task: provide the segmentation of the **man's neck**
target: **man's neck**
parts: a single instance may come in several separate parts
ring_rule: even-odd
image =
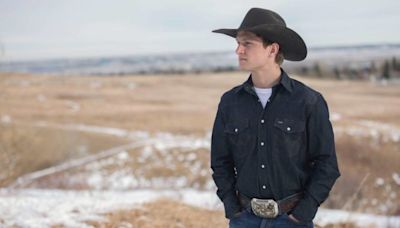
[[[252,81],[254,86],[260,88],[271,88],[275,85],[279,83],[281,72],[280,66],[276,64],[276,66],[265,69],[253,71],[251,73]]]

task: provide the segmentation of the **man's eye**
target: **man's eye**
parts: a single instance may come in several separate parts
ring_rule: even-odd
[[[237,44],[238,46],[243,45],[241,46],[247,47],[251,45],[251,43],[249,42],[241,42],[237,41]]]

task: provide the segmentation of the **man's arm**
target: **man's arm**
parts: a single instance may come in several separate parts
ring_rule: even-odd
[[[235,188],[236,179],[234,169],[234,163],[224,132],[224,125],[223,114],[222,107],[220,102],[215,120],[213,128],[211,143],[211,167],[213,171],[213,178],[218,189],[217,192],[218,197],[223,201],[225,210],[225,218],[232,218],[236,213],[240,211],[240,205],[237,196]]]
[[[311,108],[307,123],[308,151],[310,158],[309,162],[313,163],[312,173],[307,183],[306,189],[304,191],[304,198],[299,203],[293,211],[292,215],[297,219],[303,221],[310,221],[314,218],[320,204],[326,200],[336,180],[340,175],[337,162],[334,138],[332,126],[329,119],[329,113],[327,104],[323,97],[319,94],[316,102]]]

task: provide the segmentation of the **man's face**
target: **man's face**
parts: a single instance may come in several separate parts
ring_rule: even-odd
[[[261,69],[271,64],[271,58],[273,62],[275,60],[270,57],[270,45],[264,48],[263,40],[259,37],[253,33],[244,31],[239,31],[236,37],[236,40],[238,45],[236,51],[237,56],[238,54],[239,65],[240,69],[245,70],[252,71],[256,70]]]

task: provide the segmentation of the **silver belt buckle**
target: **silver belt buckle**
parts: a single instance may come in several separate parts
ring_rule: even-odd
[[[274,200],[268,199],[261,199],[253,198],[251,201],[251,207],[254,214],[260,217],[265,218],[275,218],[278,216],[279,212],[278,204]]]

